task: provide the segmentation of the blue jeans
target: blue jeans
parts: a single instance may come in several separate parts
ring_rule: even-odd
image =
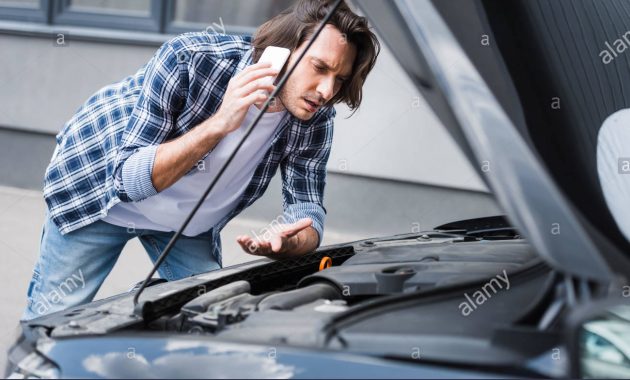
[[[134,237],[138,238],[154,263],[174,233],[126,228],[98,221],[62,236],[53,221],[47,216],[43,227],[40,246],[40,255],[34,269],[27,293],[28,304],[20,320],[27,320],[91,301],[114,266],[125,244]],[[221,268],[213,256],[212,230],[193,237],[181,236],[157,271],[160,277],[170,281]],[[130,279],[130,286],[143,279]]]

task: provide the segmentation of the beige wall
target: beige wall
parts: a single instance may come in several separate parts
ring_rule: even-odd
[[[334,146],[329,165],[329,171],[471,190],[484,190],[483,185],[448,134],[407,79],[388,51],[384,49],[374,70],[365,86],[363,107],[351,118],[346,119],[350,112],[345,106],[338,106]],[[117,81],[134,72],[150,58],[156,48],[121,44],[69,40],[69,47],[54,47],[52,38],[4,35],[0,39],[0,126],[56,133],[86,98],[102,86]]]

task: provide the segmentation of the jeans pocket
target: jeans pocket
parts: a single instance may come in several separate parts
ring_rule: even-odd
[[[31,279],[29,285],[27,292],[27,301],[29,306],[33,303],[34,295],[39,293],[41,288],[41,275],[39,270],[37,267],[33,269],[33,274]]]

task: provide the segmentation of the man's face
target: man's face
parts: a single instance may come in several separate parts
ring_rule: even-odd
[[[321,106],[325,104],[337,94],[345,80],[349,80],[352,74],[352,68],[356,54],[356,48],[351,44],[347,42],[345,37],[333,25],[326,25],[298,65],[279,94],[280,101],[291,114],[301,120],[309,120]],[[286,67],[291,67],[307,45],[307,40],[292,53]]]

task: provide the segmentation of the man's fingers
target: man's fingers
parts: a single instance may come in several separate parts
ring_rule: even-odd
[[[272,247],[270,242],[260,241],[256,241],[250,237],[246,235],[242,235],[237,237],[237,241],[244,251],[250,254],[255,255],[266,255],[271,251]]]
[[[252,254],[259,255],[266,255],[270,253],[271,249],[271,244],[268,242],[256,242],[255,245],[255,249],[253,253],[252,251]]]
[[[252,244],[254,243],[252,239],[248,236],[246,235],[242,235],[237,237],[237,241],[240,245],[249,250],[256,247]]]
[[[312,225],[312,219],[310,218],[303,218],[294,223],[294,224],[296,227],[297,228],[303,229]]]
[[[244,73],[244,75],[236,80],[240,86],[244,86],[248,84],[261,78],[266,77],[277,76],[279,72],[275,69],[269,68],[262,68],[250,72]]]
[[[238,241],[244,251],[247,253],[256,255],[260,253],[260,248],[258,244],[254,244],[251,239],[245,238],[243,239]]]
[[[243,241],[237,240],[238,244],[240,245],[243,250],[244,251],[248,253],[251,253],[247,246]]]
[[[274,235],[271,240],[270,244],[271,246],[271,250],[276,253],[280,251],[282,248],[282,244],[283,242],[281,237],[277,235]]]
[[[304,218],[299,220],[291,225],[289,225],[284,229],[283,234],[285,236],[290,237],[298,233],[303,230],[312,225],[312,219],[310,218]]]
[[[266,255],[270,253],[279,253],[283,248],[284,242],[286,238],[290,237],[311,226],[313,222],[311,218],[303,218],[292,224],[284,226],[283,227],[282,231],[274,233],[268,241],[257,241],[246,235],[241,235],[237,237],[237,241],[246,252],[256,255]]]
[[[268,69],[272,66],[270,62],[258,62],[260,63],[253,64],[246,67],[239,73],[233,78],[239,79],[242,78],[251,72],[262,69]]]
[[[256,91],[261,90],[267,91],[270,94],[275,90],[276,86],[274,86],[270,80],[264,79],[259,79],[251,82],[247,84],[239,90],[242,95],[246,96]]]
[[[237,236],[236,240],[239,244],[243,244],[245,239],[245,236],[241,235]]]
[[[258,103],[263,103],[268,99],[269,95],[265,93],[256,91],[254,92],[242,99],[247,106]]]

